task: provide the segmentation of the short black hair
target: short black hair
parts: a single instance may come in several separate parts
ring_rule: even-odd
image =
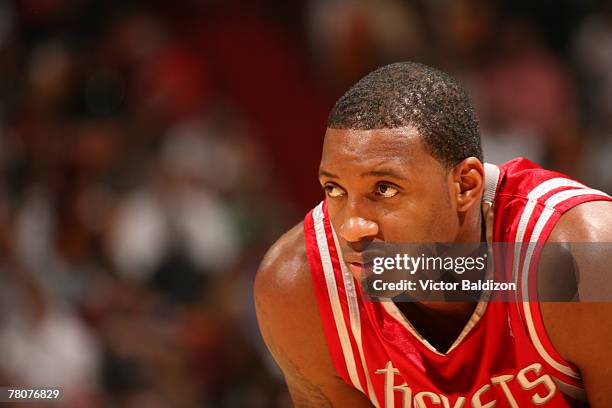
[[[327,128],[363,130],[406,127],[411,126],[417,130],[423,139],[430,154],[447,167],[452,167],[464,159],[473,156],[483,160],[478,120],[466,92],[458,82],[445,73],[422,64],[411,62],[398,62],[379,68],[365,76],[346,92],[336,103],[328,116]]]

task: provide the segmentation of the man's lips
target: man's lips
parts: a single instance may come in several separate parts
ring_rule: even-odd
[[[384,257],[384,253],[381,251],[377,251],[369,250],[371,251],[358,252],[349,252],[344,257],[344,261],[355,278],[360,279],[366,278],[372,274],[373,264],[374,259],[378,257]]]
[[[360,262],[347,262],[347,266],[355,278],[361,279],[370,275],[373,267],[373,262],[368,262],[364,263]]]

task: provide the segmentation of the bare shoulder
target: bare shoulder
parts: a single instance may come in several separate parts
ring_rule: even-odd
[[[272,245],[265,255],[258,270],[255,285],[256,296],[265,300],[280,302],[292,301],[293,297],[301,294],[308,297],[310,279],[303,229],[304,224],[300,223],[287,232]]]
[[[550,236],[548,242],[612,242],[612,201],[591,201],[579,205],[573,208],[563,215],[557,223]]]
[[[264,257],[256,276],[254,288],[255,303],[259,325],[266,344],[277,362],[286,375],[294,375],[298,370],[310,369],[304,365],[312,362],[308,355],[312,352],[326,355],[324,334],[317,307],[313,286],[308,267],[301,222],[285,234],[270,248]]]
[[[262,262],[257,274],[254,287],[255,303],[259,325],[267,347],[282,370],[296,407],[326,407],[343,406],[366,407],[372,406],[362,393],[350,387],[337,375],[328,350],[307,259],[303,229],[301,222],[285,234],[269,249]]]
[[[316,342],[317,338],[323,338],[323,331],[318,312],[314,290],[308,266],[302,222],[287,232],[272,245],[265,255],[257,272],[254,287],[254,298],[259,325],[267,345],[279,365],[284,369],[282,360],[286,357],[287,349],[292,352],[297,346],[294,337],[302,336],[302,332],[310,331],[313,335],[318,349],[326,345],[322,342]]]
[[[538,289],[541,301],[549,302],[553,300],[565,301],[582,299],[591,301],[609,299],[612,292],[612,280],[607,281],[608,274],[602,269],[612,262],[612,202],[606,201],[593,201],[578,205],[564,214],[556,224],[542,252],[539,265],[538,280]],[[550,310],[550,305],[543,305]]]
[[[612,202],[604,201],[594,201],[581,204],[565,213],[557,223],[547,242],[569,243],[564,244],[560,254],[566,264],[572,264],[571,268],[575,270],[579,302],[542,302],[541,307],[543,320],[550,339],[558,352],[567,360],[575,364],[580,370],[587,389],[589,400],[593,407],[600,401],[607,400],[612,397],[612,387],[599,381],[601,377],[612,374],[612,352],[609,347],[612,341],[612,301],[612,275],[609,268],[612,262]],[[559,264],[559,259],[552,260],[553,264]]]

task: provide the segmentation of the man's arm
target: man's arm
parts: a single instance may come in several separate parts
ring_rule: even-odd
[[[255,304],[260,328],[266,344],[284,374],[293,401],[296,407],[372,407],[366,396],[346,383],[335,371],[328,350],[318,309],[306,256],[302,224],[299,224],[282,237],[279,241],[270,248],[261,265],[255,281]]]
[[[569,250],[579,277],[578,292],[581,302],[542,302],[541,307],[544,323],[549,336],[557,351],[567,360],[575,364],[579,369],[584,382],[590,406],[594,408],[609,407],[612,402],[612,338],[612,302],[596,302],[588,301],[597,298],[612,299],[612,238],[612,202],[595,201],[582,204],[564,214],[555,227],[548,242],[603,243],[601,244],[586,244],[569,245]]]

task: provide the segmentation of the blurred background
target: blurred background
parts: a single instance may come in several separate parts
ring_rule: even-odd
[[[466,85],[480,116],[486,160],[498,163],[520,155],[612,193],[612,6],[603,1],[555,0],[534,1],[422,0],[229,0],[225,1],[3,0],[0,9],[0,385],[64,386],[66,407],[289,407],[290,403],[278,371],[262,345],[254,314],[250,285],[265,249],[322,198],[316,175],[327,113],[337,98],[362,75],[383,64],[403,60],[420,61],[450,72]]]

